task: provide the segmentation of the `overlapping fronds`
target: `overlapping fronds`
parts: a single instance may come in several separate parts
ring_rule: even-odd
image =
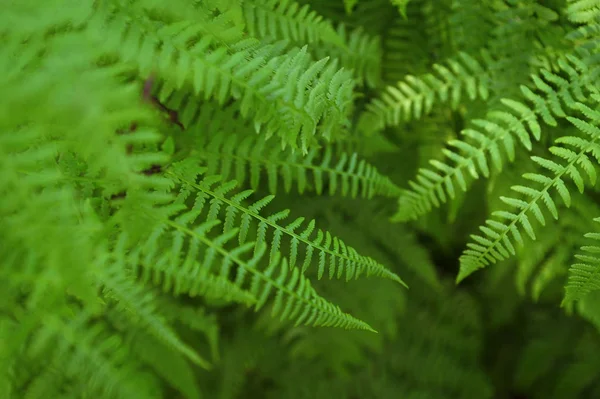
[[[600,240],[600,235],[596,232],[588,232],[584,237],[594,240],[594,245],[581,246],[582,253],[575,255],[579,262],[572,264],[569,271],[569,279],[566,288],[565,297],[563,303],[566,304],[582,299],[592,291],[600,290],[600,258],[596,255],[600,252],[600,248],[595,242]],[[600,218],[595,218],[594,221],[600,224]]]
[[[475,127],[462,130],[465,140],[452,140],[447,143],[453,149],[444,149],[443,152],[450,162],[431,160],[432,169],[420,168],[415,181],[409,182],[410,189],[401,196],[396,220],[403,221],[419,217],[455,197],[458,190],[467,191],[467,179],[478,179],[481,175],[487,179],[494,168],[497,172],[501,172],[505,163],[515,161],[516,141],[529,151],[533,149],[532,138],[539,141],[542,131],[538,118],[550,126],[557,126],[557,118],[564,118],[568,115],[566,109],[570,108],[575,101],[585,101],[593,87],[585,84],[588,75],[584,74],[584,80],[579,70],[588,72],[586,66],[578,57],[568,57],[569,62],[558,60],[562,68],[571,77],[567,79],[543,69],[539,75],[532,75],[535,91],[525,86],[520,87],[526,102],[503,99],[504,109],[489,111],[487,119],[475,119],[471,122]]]
[[[469,244],[461,257],[461,267],[457,280],[460,281],[478,269],[504,259],[515,254],[515,243],[523,245],[524,241],[521,232],[523,231],[532,239],[536,238],[530,216],[543,226],[546,222],[543,209],[549,212],[553,218],[558,219],[557,205],[551,194],[553,188],[566,206],[570,207],[572,197],[566,184],[567,179],[572,180],[579,191],[584,192],[586,176],[593,187],[596,181],[595,163],[600,162],[600,130],[594,125],[580,119],[569,117],[569,121],[590,138],[567,136],[557,139],[555,143],[563,145],[550,147],[550,152],[563,163],[535,156],[531,159],[544,169],[548,170],[549,176],[536,173],[528,173],[522,176],[539,187],[535,189],[531,182],[527,185],[516,185],[511,188],[519,197],[501,197],[502,201],[515,210],[508,211],[496,211],[492,213],[498,220],[488,219],[485,225],[480,227],[483,235],[471,235],[474,242]],[[577,107],[594,121],[600,121],[600,114],[580,103]]]
[[[207,174],[221,175],[224,180],[234,179],[241,184],[248,183],[252,189],[258,189],[265,173],[269,192],[275,194],[282,185],[285,192],[289,193],[295,185],[300,195],[309,190],[321,195],[325,194],[371,198],[376,195],[393,197],[400,193],[400,189],[388,178],[380,174],[377,169],[364,160],[360,160],[356,153],[349,155],[329,145],[324,148],[310,150],[306,156],[290,151],[282,152],[279,147],[252,136],[230,135],[217,135],[207,142],[202,138],[195,145],[202,146],[203,150],[196,156],[205,163]]]
[[[279,135],[283,146],[300,147],[305,153],[312,144],[319,125],[319,136],[330,139],[342,125],[346,124],[352,99],[353,81],[349,72],[338,68],[335,62],[329,63],[327,57],[315,62],[308,53],[306,46],[275,57],[270,57],[276,46],[268,45],[258,49],[243,47],[240,51],[230,47],[215,46],[210,36],[200,36],[196,25],[189,21],[158,27],[134,11],[126,9],[119,13],[98,9],[89,25],[89,32],[103,48],[136,63],[142,76],[154,74],[162,82],[161,96],[166,96],[174,90],[185,90],[207,99],[213,99],[222,104],[232,98],[239,101],[242,115],[253,120],[256,129],[264,132],[267,138],[275,134]],[[110,36],[105,38],[105,32],[110,32]]]
[[[449,102],[451,107],[456,108],[461,102],[465,93],[469,99],[481,98],[485,100],[489,96],[490,76],[484,65],[491,63],[487,54],[483,54],[484,63],[466,53],[460,53],[456,59],[451,59],[442,64],[436,64],[432,67],[435,73],[428,73],[421,76],[408,75],[396,85],[387,87],[385,92],[381,97],[374,100],[367,106],[368,112],[363,116],[360,127],[367,133],[378,131],[387,126],[395,126],[413,119],[419,119],[430,112],[433,106],[440,102],[444,103]]]
[[[333,236],[328,232],[317,229],[314,219],[306,223],[303,217],[297,218],[285,225],[281,224],[290,214],[289,210],[279,211],[267,217],[261,215],[261,210],[273,200],[274,196],[270,195],[245,206],[242,202],[253,194],[253,190],[246,190],[233,195],[227,194],[236,188],[237,182],[221,182],[220,176],[199,177],[203,171],[197,166],[193,157],[172,166],[169,172],[175,182],[181,185],[178,201],[184,202],[191,194],[194,198],[194,205],[188,216],[194,219],[203,213],[206,202],[210,203],[204,219],[209,223],[224,219],[223,233],[229,236],[234,230],[240,244],[254,249],[256,254],[264,244],[269,249],[271,262],[275,259],[280,248],[284,242],[289,241],[289,266],[294,269],[298,262],[303,273],[317,259],[318,279],[322,278],[326,271],[329,278],[340,278],[344,275],[346,280],[359,277],[364,274],[386,277],[403,284],[400,278],[373,259],[362,256],[353,248],[345,245],[343,241]],[[248,236],[257,238],[254,243],[245,243]],[[272,234],[272,239],[267,239],[267,233]]]
[[[297,268],[290,269],[286,259],[273,250],[265,268],[263,258],[267,250],[264,243],[257,246],[255,242],[245,242],[231,248],[231,244],[238,234],[238,228],[232,228],[219,235],[210,234],[212,229],[219,224],[219,220],[210,220],[199,225],[193,224],[197,216],[196,209],[189,210],[180,203],[174,203],[170,208],[168,219],[157,221],[150,237],[131,254],[130,264],[140,270],[143,281],[151,281],[160,286],[164,291],[179,290],[181,280],[170,279],[170,271],[174,269],[183,269],[189,278],[201,280],[212,274],[229,279],[239,288],[248,291],[251,296],[257,299],[255,308],[259,310],[274,293],[275,295],[274,316],[291,320],[298,324],[329,326],[373,330],[367,324],[344,313],[336,306],[317,295],[310,282]],[[225,297],[229,294],[225,291],[221,294]]]

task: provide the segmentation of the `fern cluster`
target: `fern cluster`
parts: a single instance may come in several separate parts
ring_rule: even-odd
[[[0,263],[0,398],[274,398],[327,397],[488,398],[524,394],[537,398],[597,397],[600,393],[596,355],[600,342],[600,212],[596,187],[600,150],[600,2],[589,0],[282,0],[79,0],[7,1],[0,16]],[[472,273],[495,264],[487,273]]]

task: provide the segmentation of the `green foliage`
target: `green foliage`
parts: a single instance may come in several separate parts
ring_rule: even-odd
[[[589,0],[368,0],[211,0],[162,2],[154,0],[8,0],[0,16],[0,298],[0,398],[397,398],[600,398],[598,351],[600,347],[600,210],[596,185],[600,155],[600,2]]]

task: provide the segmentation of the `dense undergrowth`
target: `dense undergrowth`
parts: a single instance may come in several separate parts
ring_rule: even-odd
[[[600,398],[600,212],[597,177],[600,154],[600,0],[173,0],[7,0],[0,10],[0,398],[348,398],[454,399],[517,398],[545,399]]]

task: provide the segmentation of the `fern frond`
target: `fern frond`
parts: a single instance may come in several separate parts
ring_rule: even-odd
[[[275,194],[282,183],[285,192],[289,193],[295,184],[299,193],[303,194],[307,189],[314,190],[319,196],[326,192],[332,196],[339,193],[344,196],[372,198],[376,195],[395,197],[400,193],[400,189],[388,178],[380,174],[375,167],[358,158],[356,153],[349,156],[345,151],[338,158],[334,155],[337,151],[330,144],[321,149],[311,148],[306,157],[289,150],[283,153],[279,147],[252,136],[217,135],[207,142],[205,137],[201,138],[202,143],[194,143],[203,149],[196,156],[203,160],[207,168],[207,174],[217,174],[222,176],[224,180],[233,179],[242,184],[248,181],[252,189],[256,189],[260,186],[262,172],[266,172],[269,192]]]
[[[452,1],[451,8],[451,13],[449,20],[452,41],[453,45],[465,52],[473,52],[489,44],[490,37],[494,22],[493,13],[493,6],[491,3],[481,2],[474,0],[458,0]]]
[[[411,189],[404,192],[399,199],[398,211],[394,217],[393,221],[406,221],[423,215],[451,199],[456,198],[458,190],[467,191],[467,179],[478,179],[481,173],[486,178],[490,176],[490,167],[488,163],[487,154],[491,159],[491,166],[500,172],[505,161],[505,157],[510,161],[514,161],[515,153],[515,141],[513,135],[528,149],[532,147],[530,135],[539,140],[541,133],[541,128],[534,113],[525,104],[504,98],[503,103],[507,109],[490,112],[487,119],[476,119],[472,121],[473,125],[481,129],[466,129],[461,132],[472,144],[462,140],[452,140],[447,143],[455,149],[444,149],[443,153],[451,162],[446,163],[436,160],[430,160],[433,170],[424,168],[419,169],[416,180],[409,182]]]
[[[202,397],[194,371],[179,352],[173,351],[159,340],[152,336],[141,331],[136,331],[136,333],[132,334],[131,341],[132,352],[155,371],[163,380],[183,394],[186,399],[199,399]]]
[[[168,26],[158,29],[144,22],[144,16],[135,16],[141,23],[128,22],[127,15],[104,13],[99,10],[89,25],[89,32],[106,51],[118,54],[127,61],[135,62],[143,76],[155,71],[162,84],[160,97],[166,97],[174,90],[184,89],[206,99],[215,99],[221,104],[231,98],[239,101],[242,116],[253,119],[257,130],[264,131],[266,138],[278,133],[283,146],[298,147],[298,137],[304,153],[312,145],[317,129],[321,137],[331,139],[339,127],[345,124],[352,101],[352,93],[354,82],[348,72],[338,68],[335,62],[327,64],[327,58],[314,63],[307,51],[307,46],[276,57],[271,57],[272,45],[255,52],[244,49],[231,54],[227,48],[221,47],[213,48],[210,37],[202,37],[190,47],[187,43],[198,31]],[[114,35],[107,40],[103,35],[107,30]]]
[[[583,235],[589,231],[593,231],[597,225],[593,222],[593,217],[599,213],[600,209],[589,196],[575,192],[572,199],[572,204],[570,208],[559,205],[558,212],[560,216],[558,220],[550,222],[547,227],[536,234],[536,241],[529,244],[525,247],[517,249],[517,273],[515,277],[519,294],[525,295],[528,288],[530,288],[532,298],[537,301],[545,289],[552,287],[551,283],[566,280],[568,269],[564,266],[571,261],[573,251],[586,244]]]
[[[151,393],[152,385],[148,385],[136,362],[130,358],[128,348],[122,345],[122,340],[116,335],[109,335],[106,327],[100,323],[91,323],[88,316],[79,313],[73,320],[67,320],[53,314],[46,316],[41,330],[34,336],[29,352],[29,356],[47,356],[51,353],[61,370],[61,374],[71,379],[70,383],[83,392],[95,397],[118,398],[129,398],[141,395],[148,397],[154,397]],[[48,369],[37,378],[40,382],[48,377],[47,373],[53,374],[52,369]],[[43,392],[42,387],[34,380],[29,388]]]
[[[587,175],[591,184],[595,185],[596,175],[593,161],[600,162],[600,128],[579,119],[569,117],[568,120],[586,135],[591,136],[589,140],[571,136],[559,138],[556,142],[564,145],[551,147],[550,152],[558,158],[563,160],[563,164],[536,156],[532,158],[538,165],[552,173],[552,177],[533,173],[523,174],[523,178],[542,186],[537,189],[530,186],[517,185],[512,187],[513,191],[526,197],[528,201],[517,198],[501,197],[502,201],[518,211],[498,211],[491,213],[503,221],[487,220],[486,225],[479,228],[484,235],[471,235],[474,242],[469,244],[460,259],[461,265],[457,281],[461,281],[476,270],[505,259],[516,253],[513,243],[524,245],[520,230],[524,230],[531,239],[535,239],[534,229],[528,216],[532,216],[543,226],[546,222],[540,201],[554,218],[558,218],[557,207],[549,192],[551,188],[555,188],[565,206],[569,207],[571,203],[571,196],[565,182],[568,177],[572,180],[579,191],[583,192],[585,184],[583,175]],[[587,114],[594,116],[593,120],[600,121],[600,113],[592,110],[578,102],[578,108]]]
[[[281,211],[266,217],[260,214],[261,209],[268,205],[273,199],[272,195],[259,200],[247,207],[241,202],[253,194],[252,190],[247,190],[233,196],[225,195],[236,187],[236,182],[220,183],[221,178],[217,176],[209,176],[198,181],[198,174],[202,172],[195,164],[194,160],[190,158],[173,166],[169,174],[177,183],[182,185],[180,192],[180,201],[185,200],[193,190],[197,192],[193,211],[197,218],[202,212],[206,201],[210,200],[206,221],[211,222],[216,221],[221,211],[221,207],[225,205],[223,220],[225,220],[223,233],[228,234],[236,226],[240,226],[237,236],[243,246],[247,236],[251,234],[250,225],[252,221],[258,223],[255,233],[257,238],[254,247],[256,252],[262,245],[267,245],[270,250],[272,260],[282,244],[282,240],[287,237],[289,241],[289,265],[294,269],[300,256],[304,253],[301,269],[303,273],[307,270],[315,257],[318,258],[318,278],[322,279],[327,267],[329,278],[341,278],[345,274],[346,280],[357,278],[363,274],[379,276],[391,279],[399,283],[404,284],[398,276],[371,258],[362,256],[353,248],[345,245],[342,241],[328,233],[317,229],[314,220],[305,225],[304,218],[297,218],[285,226],[280,223],[289,216],[289,210]],[[270,229],[273,235],[271,242],[267,244],[266,236]],[[236,222],[237,214],[241,214],[241,220]]]
[[[325,19],[314,11],[307,5],[302,6],[293,0],[276,1],[272,0],[265,1],[249,0],[243,2],[243,12],[249,34],[256,37],[263,37],[280,38],[297,43],[327,42],[331,43],[342,44],[330,21]]]
[[[581,248],[582,253],[574,256],[581,262],[572,264],[569,270],[569,277],[563,302],[563,306],[582,299],[592,291],[600,290],[600,259],[597,254],[600,253],[600,246],[596,244],[583,246]],[[594,232],[585,234],[585,237],[596,241],[600,241],[600,234]],[[594,221],[600,224],[600,218],[595,218]]]
[[[567,5],[566,12],[567,18],[573,22],[578,23],[587,23],[596,22],[600,14],[600,3],[595,0],[569,0]]]
[[[526,86],[521,86],[521,91],[528,101],[525,103],[509,99],[500,100],[509,110],[498,110],[489,112],[487,119],[476,119],[471,122],[481,129],[466,129],[461,132],[466,136],[466,140],[452,140],[447,143],[456,149],[444,149],[444,155],[452,162],[430,161],[433,169],[420,168],[416,180],[409,183],[411,190],[407,191],[399,198],[399,209],[394,220],[404,221],[421,216],[456,196],[457,188],[463,191],[467,191],[467,178],[477,179],[482,175],[486,178],[490,176],[489,156],[492,165],[497,171],[501,171],[506,160],[513,163],[515,155],[515,137],[530,152],[532,148],[531,136],[538,141],[541,136],[541,129],[537,115],[549,126],[557,126],[557,118],[564,118],[568,115],[564,107],[572,107],[576,101],[585,102],[590,91],[594,92],[594,87],[588,80],[587,67],[577,57],[568,57],[570,63],[559,59],[560,67],[572,78],[568,80],[543,69],[539,75],[533,75],[532,79],[537,90],[535,92]]]
[[[452,108],[456,108],[461,101],[464,91],[471,100],[479,97],[485,100],[489,96],[490,75],[481,62],[470,55],[465,53],[460,53],[457,58],[446,61],[446,65],[436,63],[433,67],[436,73],[429,73],[419,77],[409,75],[395,86],[388,86],[385,93],[381,97],[374,100],[367,106],[367,111],[362,117],[359,127],[366,133],[372,133],[389,126],[397,126],[404,122],[420,118],[431,111],[436,102],[449,102]],[[489,56],[484,53],[485,64],[489,63]]]
[[[197,209],[188,210],[175,202],[169,211],[170,218],[155,222],[154,232],[148,240],[136,249],[131,264],[137,269],[141,268],[142,279],[146,281],[153,279],[155,284],[163,284],[163,289],[168,290],[174,282],[161,277],[162,270],[175,269],[183,269],[194,279],[202,280],[211,275],[217,275],[231,280],[239,288],[247,291],[257,299],[255,308],[260,310],[274,290],[275,302],[274,315],[303,324],[372,330],[367,324],[343,312],[337,307],[319,296],[311,286],[309,280],[301,274],[298,268],[293,268],[291,272],[286,260],[282,260],[276,248],[272,250],[266,269],[260,269],[266,250],[266,245],[247,242],[233,248],[228,248],[232,242],[239,234],[237,228],[230,228],[213,239],[209,232],[220,222],[216,219],[197,225],[192,224],[198,216]],[[229,292],[223,291],[222,296],[226,298]]]
[[[408,74],[417,74],[426,72],[430,65],[429,55],[426,51],[426,36],[419,28],[419,14],[407,19],[398,17],[387,30],[383,36],[382,72],[386,84],[391,85],[401,81]]]
[[[114,264],[102,269],[98,277],[103,289],[103,295],[107,300],[114,301],[118,311],[125,313],[129,322],[142,328],[171,349],[181,354],[200,367],[207,369],[211,367],[209,362],[184,343],[180,339],[161,316],[157,313],[152,292],[145,289],[140,285],[136,283],[134,279],[126,274],[125,259],[121,257],[114,260]],[[115,256],[119,256],[118,250]]]
[[[362,27],[353,30],[347,28],[345,24],[340,23],[335,30],[342,44],[337,44],[333,42],[327,42],[313,50],[318,58],[331,57],[340,61],[341,66],[353,72],[357,84],[364,85],[375,88],[379,86],[381,82],[381,60],[382,54],[381,41],[379,36],[375,36],[367,34]]]
[[[217,319],[216,314],[208,311],[204,307],[188,306],[176,300],[164,296],[159,298],[158,304],[159,306],[159,312],[167,317],[170,322],[175,322],[179,323],[194,331],[199,332],[206,336],[210,349],[212,358],[215,362],[219,360],[220,356],[219,351],[219,343],[220,339],[219,330],[219,325]],[[247,304],[249,305],[255,303],[256,301]],[[233,284],[230,285],[237,287]]]

